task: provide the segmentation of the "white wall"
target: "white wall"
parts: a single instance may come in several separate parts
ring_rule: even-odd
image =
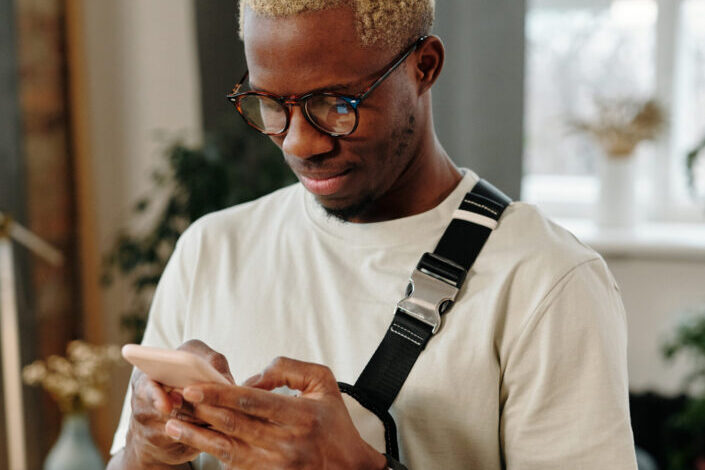
[[[176,136],[188,135],[194,142],[201,138],[200,84],[197,63],[193,5],[191,0],[84,0],[83,7],[85,42],[88,110],[91,160],[95,199],[98,249],[102,255],[109,249],[118,230],[127,227],[135,200],[145,195],[151,186],[149,175],[159,160],[162,145],[155,135],[156,131],[165,131]],[[105,319],[104,341],[117,343],[123,340],[118,324],[120,315],[126,308],[125,286],[119,284],[102,295],[102,314]],[[109,420],[116,424],[129,368],[125,367],[111,392]],[[100,433],[110,432],[108,423]]]
[[[683,380],[692,367],[692,363],[686,358],[680,358],[673,362],[667,363],[663,358],[661,347],[667,339],[671,338],[676,327],[686,316],[687,310],[699,305],[705,306],[705,259],[681,260],[671,259],[662,257],[650,259],[645,257],[606,257],[607,262],[621,288],[623,300],[627,312],[629,341],[628,348],[630,387],[633,391],[644,391],[651,390],[666,394],[676,394],[681,392]]]
[[[145,194],[150,186],[149,175],[159,160],[162,145],[155,135],[161,130],[178,135],[187,134],[196,139],[200,134],[201,122],[193,11],[191,0],[99,0],[85,2],[86,59],[89,87],[91,151],[97,207],[98,241],[101,252],[105,252],[113,241],[117,230],[127,226],[134,200]],[[121,297],[106,296],[104,312],[109,319],[116,319],[123,306]],[[110,330],[107,338],[117,340],[116,331]]]

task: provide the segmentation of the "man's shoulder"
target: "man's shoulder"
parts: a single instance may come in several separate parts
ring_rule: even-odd
[[[520,306],[519,311],[528,312],[534,310],[568,275],[576,270],[584,270],[591,265],[599,264],[600,279],[591,279],[591,282],[597,282],[607,286],[613,283],[613,279],[602,257],[593,249],[581,241],[569,231],[551,220],[536,206],[525,202],[516,202],[507,208],[501,219],[497,229],[493,232],[476,263],[475,270],[496,282],[498,286],[506,286],[504,294],[513,305]]]
[[[562,308],[552,313],[569,320],[573,319],[596,326],[601,323],[592,316],[599,316],[601,310],[618,311],[617,296],[614,292],[616,282],[600,254],[580,240],[569,231],[551,220],[534,205],[523,202],[516,202],[506,209],[498,227],[487,242],[488,251],[477,259],[482,262],[477,267],[497,292],[498,317],[503,328],[498,329],[501,357],[508,357],[509,351],[520,335],[539,320],[548,306],[559,300],[564,302],[566,298],[583,298],[586,291],[597,293],[592,300],[603,303],[598,309],[586,304],[573,308]],[[613,319],[622,321],[618,314]]]
[[[506,209],[494,234],[493,249],[505,253],[515,260],[515,263],[528,263],[559,275],[585,262],[601,258],[599,254],[569,231],[548,218],[536,205],[520,201],[513,203]]]

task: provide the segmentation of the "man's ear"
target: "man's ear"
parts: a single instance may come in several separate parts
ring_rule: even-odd
[[[445,53],[445,49],[441,40],[436,36],[428,36],[421,44],[413,55],[413,62],[415,75],[417,79],[419,96],[429,90],[435,82],[440,74],[444,63]]]

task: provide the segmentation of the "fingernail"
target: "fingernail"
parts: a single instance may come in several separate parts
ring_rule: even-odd
[[[204,398],[203,392],[201,390],[188,388],[184,392],[184,398],[188,401],[194,403],[200,403]]]
[[[175,439],[179,439],[182,433],[182,427],[176,422],[172,420],[169,420],[166,424],[166,425],[165,429],[167,434],[171,437]]]

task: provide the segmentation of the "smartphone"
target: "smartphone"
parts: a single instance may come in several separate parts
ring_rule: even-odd
[[[127,344],[122,347],[122,356],[151,379],[163,385],[176,389],[182,389],[188,386],[203,383],[216,383],[230,385],[230,382],[203,358],[187,351],[165,349],[150,347],[134,344]]]

